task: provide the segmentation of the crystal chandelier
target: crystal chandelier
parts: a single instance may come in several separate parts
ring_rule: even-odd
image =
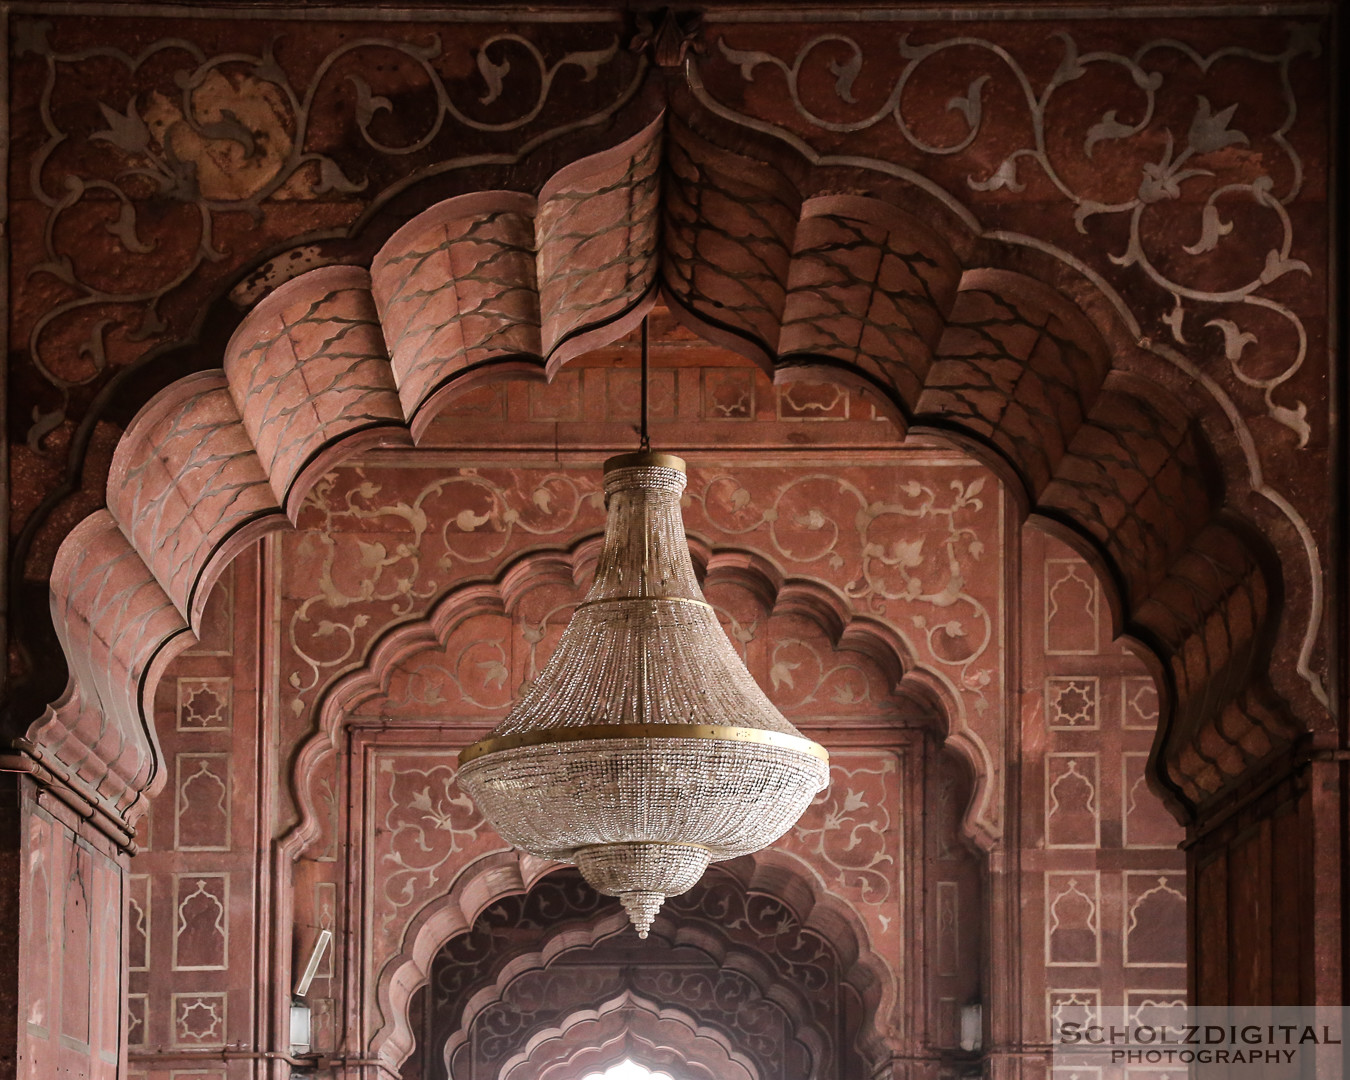
[[[774,707],[748,673],[697,584],[680,513],[686,470],[680,457],[646,451],[613,457],[605,463],[606,532],[593,586],[575,611],[544,671],[490,736],[460,753],[459,782],[506,841],[533,854],[577,865],[584,878],[601,893],[618,897],[644,939],[664,898],[687,891],[711,863],[760,850],[785,833],[828,782],[828,755],[822,747],[802,736]],[[646,333],[643,325],[643,445],[646,441]]]

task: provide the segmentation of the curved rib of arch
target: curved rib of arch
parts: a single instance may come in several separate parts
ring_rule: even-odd
[[[1155,767],[1189,804],[1200,803],[1291,737],[1295,724],[1265,686],[1269,644],[1279,626],[1279,582],[1265,566],[1256,530],[1235,519],[1224,491],[1243,490],[1243,476],[1221,473],[1188,405],[1114,370],[1099,334],[1062,295],[1021,275],[981,266],[963,272],[949,240],[883,198],[809,195],[806,165],[793,176],[715,145],[687,126],[659,120],[625,143],[560,170],[535,197],[493,191],[446,201],[407,223],[375,258],[368,283],[361,268],[326,268],[298,277],[248,314],[229,347],[223,371],[199,373],[169,387],[143,409],[118,445],[106,509],[66,539],[53,581],[53,610],[72,672],[69,689],[28,731],[33,752],[116,817],[130,820],[163,780],[149,710],[157,675],[198,624],[209,587],[235,553],[290,517],[322,471],[374,443],[413,444],[452,397],[486,380],[550,373],[572,356],[622,334],[640,319],[659,288],[678,315],[708,337],[754,357],[783,377],[819,373],[866,388],[902,424],[944,432],[1016,483],[1029,510],[1063,526],[1115,586],[1118,626],[1143,640],[1163,664],[1171,720],[1156,748]]]

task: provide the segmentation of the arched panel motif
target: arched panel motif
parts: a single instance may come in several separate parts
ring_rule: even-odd
[[[846,984],[837,953],[819,930],[805,927],[792,909],[774,896],[747,893],[744,884],[720,869],[668,906],[647,945],[639,944],[624,930],[615,901],[594,894],[573,870],[546,876],[524,896],[508,897],[483,911],[468,934],[449,940],[433,962],[418,1033],[420,1062],[443,1063],[452,1077],[496,1077],[526,1066],[540,1041],[555,1041],[581,1015],[602,1016],[618,1002],[638,1002],[661,1015],[687,1015],[706,1033],[712,1033],[758,1075],[840,1077],[868,1069],[850,1043],[862,1021],[856,989]],[[435,1066],[429,1076],[445,1075]]]
[[[401,1014],[412,979],[425,979],[424,925],[445,928],[444,896],[455,893],[462,868],[506,853],[505,845],[454,783],[456,749],[475,740],[504,714],[521,683],[538,671],[570,616],[597,551],[593,540],[567,553],[534,553],[510,565],[497,585],[468,584],[439,602],[426,620],[402,625],[379,641],[368,665],[341,680],[323,702],[321,729],[302,748],[293,771],[303,818],[282,844],[283,859],[334,852],[335,830],[354,829],[363,838],[362,905],[368,916],[363,965],[372,973],[362,1007],[379,1045],[407,1046]],[[913,917],[904,893],[911,867],[907,822],[922,794],[923,745],[944,721],[914,681],[918,677],[873,616],[855,618],[843,597],[809,581],[770,578],[763,558],[716,551],[707,557],[706,592],[755,676],[787,714],[816,738],[845,741],[833,751],[833,785],[758,864],[765,883],[802,881],[793,894],[828,932],[827,940],[859,942],[841,952],[849,971],[861,963],[858,990],[876,1016],[897,1018],[908,988],[906,920]],[[347,826],[334,817],[329,765],[340,756],[354,764]],[[967,810],[967,830],[978,829],[973,806]]]

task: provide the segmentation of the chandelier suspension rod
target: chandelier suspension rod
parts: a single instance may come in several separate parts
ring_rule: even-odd
[[[649,383],[650,345],[648,316],[644,315],[641,325],[640,386],[641,403],[640,410],[640,451],[650,452],[649,423]],[[647,703],[649,674],[648,669],[648,651],[645,647],[641,652],[641,661],[637,701],[643,722],[648,719]],[[645,582],[651,567],[650,532],[643,531],[643,581]]]
[[[645,452],[650,450],[648,411],[649,385],[649,336],[648,317],[644,316],[641,325],[640,339],[641,345],[641,373],[640,449]]]

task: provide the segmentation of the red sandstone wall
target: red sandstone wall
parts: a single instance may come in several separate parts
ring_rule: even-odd
[[[260,811],[275,798],[275,784],[262,778],[265,734],[259,719],[259,640],[264,621],[258,607],[259,559],[251,552],[235,562],[210,597],[200,643],[180,656],[158,690],[155,716],[170,778],[141,827],[143,851],[132,860],[127,881],[126,933],[128,962],[127,1045],[132,1076],[157,1080],[176,1076],[237,1077],[261,1075],[244,1055],[271,1042],[267,1036],[269,985],[265,947],[270,916],[270,831],[260,821]],[[242,1057],[227,1064],[220,1057],[225,1048]]]
[[[1338,546],[1327,511],[1344,493],[1326,487],[1335,432],[1327,396],[1327,18],[1090,20],[1062,27],[1008,20],[961,27],[962,43],[945,24],[876,24],[818,47],[813,26],[711,24],[693,55],[706,103],[790,130],[821,154],[875,154],[954,198],[988,237],[1012,236],[1028,265],[1057,250],[1111,283],[1120,311],[1074,273],[1060,279],[1107,325],[1120,317],[1128,369],[1164,379],[1183,398],[1200,394],[1196,371],[1223,392],[1205,417],[1230,478],[1261,474],[1264,486],[1245,506],[1282,559],[1281,689],[1328,750],[1345,741],[1326,725],[1324,688],[1339,645],[1316,609],[1325,599],[1321,561]],[[644,55],[619,47],[609,25],[532,27],[527,36],[574,58],[528,120],[533,65],[523,52],[474,52],[502,26],[442,38],[428,63],[423,26],[373,27],[383,65],[345,50],[350,25],[292,27],[274,51],[271,26],[256,20],[162,18],[139,11],[105,17],[21,15],[8,24],[14,61],[10,159],[14,300],[10,312],[11,514],[23,630],[10,659],[35,708],[59,689],[60,667],[44,660],[45,580],[59,537],[100,501],[110,448],[149,387],[201,359],[148,352],[192,339],[201,311],[276,245],[355,220],[370,199],[450,152],[510,151],[527,138],[565,131],[625,93]],[[1343,997],[1338,940],[1343,767],[1327,760],[1279,785],[1266,806],[1249,807],[1207,837],[1192,869],[1204,897],[1198,998]],[[1141,835],[1123,801],[1134,785],[1101,755],[1093,778],[1081,731],[1022,730],[1039,768],[1008,782],[1026,836],[1046,842],[1038,936],[1058,897],[1079,906],[1083,925],[1047,945],[1054,985],[1063,987],[1091,947],[1125,964],[1131,891],[1129,874],[1162,868],[1151,855],[1089,867],[1074,844],[1092,832]],[[288,668],[301,682],[284,702],[263,696],[304,731],[323,684],[352,660],[341,618],[311,620],[314,669]],[[582,376],[542,400],[538,446],[604,421]],[[717,426],[743,417],[743,373],[686,396],[680,374],[677,415]],[[173,746],[172,800],[179,800],[177,758],[188,762],[187,835],[224,737]],[[458,114],[413,154],[395,152],[423,135],[416,104],[444,87],[480,123],[472,140]],[[1260,757],[1261,730],[1199,747],[1246,766]],[[1029,694],[1055,680],[1114,679],[1115,675],[1068,665],[1028,677]],[[536,406],[482,394],[476,405],[516,424]],[[1046,875],[1092,871],[1100,892],[1055,891]],[[251,303],[279,271],[272,265],[238,286],[239,303]],[[146,882],[149,909],[176,905],[174,885]],[[246,873],[223,858],[191,851],[202,873]],[[385,602],[384,616],[412,612],[420,582]],[[257,834],[267,841],[292,819],[264,806]],[[839,403],[827,395],[787,406],[827,418]],[[1282,874],[1298,874],[1306,899],[1291,905],[1277,886]],[[888,80],[897,54],[913,65],[907,95]],[[1134,969],[1097,988],[1105,1000],[1132,990]],[[156,809],[152,832],[181,817],[177,801]],[[1146,99],[1151,122],[1137,133],[1123,120]],[[375,234],[412,211],[395,196]],[[294,252],[299,263],[333,254],[318,243]],[[1144,739],[1130,734],[1118,752],[1135,761]],[[937,637],[959,668],[962,642]],[[997,707],[1020,704],[1011,690],[990,694]],[[109,381],[139,368],[118,398]],[[1028,128],[1051,132],[1046,146],[1029,144]],[[285,769],[258,769],[285,791]],[[1147,51],[1158,85],[1134,63]],[[1276,960],[1304,956],[1296,973]]]
[[[1147,669],[1123,645],[1112,643],[1109,612],[1102,587],[1086,564],[1064,545],[1034,528],[1022,530],[1021,642],[1021,725],[1022,1009],[1024,1037],[1029,1041],[1049,1039],[1053,1023],[1101,1017],[1100,1009],[1126,1007],[1133,1014],[1146,1004],[1186,1001],[1186,860],[1178,846],[1185,835],[1144,782],[1144,768],[1157,725],[1157,693]]]
[[[123,971],[123,919],[125,858],[110,850],[105,838],[23,777],[18,786],[19,849],[23,859],[17,868],[17,917],[5,929],[16,934],[18,1032],[14,1075],[25,1080],[44,1080],[56,1076],[96,1080],[114,1080],[124,1062],[121,1005],[126,986]]]

